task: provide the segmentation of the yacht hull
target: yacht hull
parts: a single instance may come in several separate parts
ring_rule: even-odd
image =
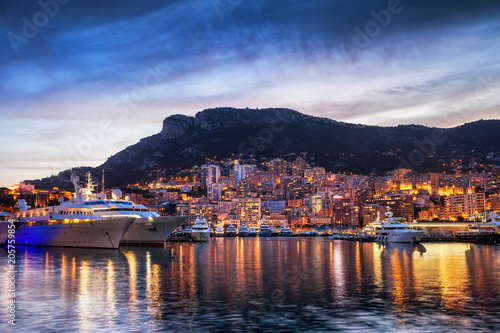
[[[476,233],[472,233],[468,234],[467,233],[463,234],[457,234],[456,237],[459,241],[464,242],[478,243],[495,244],[500,244],[500,233],[492,233],[486,234]]]
[[[117,249],[124,235],[134,221],[134,218],[121,218],[119,219],[98,220],[87,222],[71,223],[48,225],[32,226],[24,224],[17,228],[15,234],[15,241],[17,245],[42,246],[67,247],[94,248],[98,248]]]
[[[210,233],[207,228],[207,231],[192,231],[191,236],[192,241],[197,242],[204,242],[209,241],[210,235]]]
[[[121,242],[124,245],[163,245],[166,241],[168,237],[175,229],[190,217],[178,216],[158,216],[160,217],[144,218],[137,218],[129,229],[125,234]]]
[[[10,223],[9,221],[0,221],[0,247],[1,247],[5,246],[8,236],[8,232],[9,228],[8,227]]]
[[[406,232],[397,231],[393,232],[380,232],[375,235],[374,241],[380,242],[397,243],[419,243],[423,236],[424,232],[422,231],[416,231]]]

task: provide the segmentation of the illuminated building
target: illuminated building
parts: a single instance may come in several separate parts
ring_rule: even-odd
[[[245,178],[245,169],[243,165],[240,165],[238,160],[235,160],[234,166],[233,168],[233,172],[234,186],[237,187],[238,187],[241,180]]]
[[[189,209],[188,214],[194,216],[211,216],[213,211],[213,206],[207,203],[190,203],[189,205]]]
[[[332,222],[330,217],[315,216],[311,216],[309,220],[311,225],[330,225],[331,223]]]
[[[310,196],[310,200],[309,205],[311,210],[316,214],[323,209],[323,193],[317,193]]]
[[[366,204],[361,210],[361,217],[362,225],[364,226],[377,220],[378,218],[383,219],[385,215],[384,215],[387,209],[385,206],[382,206],[378,204]]]
[[[245,221],[255,221],[261,219],[261,198],[240,198],[236,207],[236,211],[238,219]]]
[[[402,217],[406,218],[411,222],[414,218],[414,208],[413,199],[412,195],[404,194],[386,194],[386,195],[375,197],[374,202],[380,205],[385,207],[389,206],[395,217]]]
[[[354,227],[358,227],[359,223],[359,207],[355,206],[353,197],[348,197],[334,196],[330,201],[330,207],[331,215],[333,222],[334,226]]]
[[[202,186],[207,186],[211,184],[218,183],[220,176],[220,167],[216,165],[211,164],[209,165],[205,165],[201,166],[202,171],[202,175],[201,179],[202,183]]]
[[[207,187],[207,196],[209,200],[214,201],[221,201],[222,199],[222,190],[223,188],[221,184],[220,184],[214,183],[216,184],[208,184]]]
[[[450,219],[454,219],[460,217],[466,218],[475,214],[479,213],[484,212],[485,208],[485,193],[470,193],[468,194],[451,196],[445,197],[445,217]]]
[[[492,211],[499,211],[500,209],[500,194],[498,194],[487,199],[486,202],[487,206],[487,210]]]

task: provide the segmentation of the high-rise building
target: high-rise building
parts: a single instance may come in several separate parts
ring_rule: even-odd
[[[485,193],[467,193],[469,194],[458,195],[445,197],[445,218],[455,218],[462,217],[466,218],[478,213],[484,212],[485,208]]]
[[[237,205],[236,210],[237,216],[239,220],[246,221],[258,221],[261,217],[261,198],[240,198]]]
[[[251,174],[253,170],[253,167],[249,165],[241,165],[238,160],[235,160],[233,171],[234,187],[238,187],[241,180],[246,179],[246,176]]]
[[[333,222],[334,226],[353,227],[359,227],[359,208],[354,205],[354,197],[349,197],[335,196],[330,199],[330,209]]]
[[[394,216],[395,217],[399,217],[406,218],[411,222],[414,218],[414,211],[413,196],[409,194],[386,194],[386,195],[375,197],[374,202],[380,205],[385,207],[389,206]]]
[[[282,159],[276,158],[271,161],[269,165],[269,172],[277,176],[280,176],[286,173],[287,162],[286,161]]]
[[[318,213],[323,209],[323,193],[316,193],[311,195],[309,205],[312,212],[317,214]]]
[[[201,179],[202,183],[202,186],[209,186],[207,185],[218,183],[220,176],[220,167],[217,165],[209,164],[211,165],[204,165],[201,167],[202,171],[202,175]]]
[[[386,211],[386,207],[378,204],[366,204],[362,209],[360,219],[362,223],[362,226],[366,226],[366,225],[375,221],[378,219],[382,220],[385,216],[384,214]]]
[[[214,183],[216,184],[211,184],[207,185],[207,196],[209,200],[214,201],[221,201],[223,192],[222,189],[223,189],[222,184],[220,184]]]

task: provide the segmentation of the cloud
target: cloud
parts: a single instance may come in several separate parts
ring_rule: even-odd
[[[494,94],[481,99],[466,116],[456,117],[452,106],[472,100],[480,78],[493,74],[493,84],[499,81],[500,67],[498,60],[500,45],[498,38],[500,4],[493,1],[399,1],[400,12],[391,15],[390,23],[380,28],[363,47],[356,46],[355,39],[359,31],[366,33],[367,24],[376,21],[372,12],[381,13],[394,1],[343,0],[294,1],[290,0],[225,2],[231,8],[220,16],[212,1],[92,1],[69,1],[31,38],[15,52],[8,38],[9,33],[22,34],[23,16],[30,20],[42,9],[37,2],[4,1],[0,6],[0,33],[5,40],[0,45],[0,121],[11,129],[10,135],[23,138],[18,147],[21,153],[19,162],[28,165],[32,147],[59,146],[61,141],[73,147],[104,119],[112,118],[117,130],[106,137],[107,142],[88,157],[88,161],[101,161],[125,146],[159,131],[163,118],[176,113],[194,114],[201,109],[226,105],[241,107],[291,107],[305,113],[333,118],[337,120],[386,125],[402,123],[431,123],[435,126],[454,126],[463,119],[490,117],[500,104]],[[129,101],[128,115],[117,115],[115,107],[119,101]],[[151,69],[157,69],[157,80],[149,80],[148,89],[142,89]],[[51,151],[55,161],[64,163],[65,156]],[[350,45],[355,52],[347,54],[341,45]],[[1,151],[9,156],[15,152]]]

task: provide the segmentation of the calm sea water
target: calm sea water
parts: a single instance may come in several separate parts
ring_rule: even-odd
[[[9,276],[12,272],[7,263],[7,251],[0,248],[0,331],[73,332],[216,331],[384,331],[388,332],[415,331],[423,332],[500,331],[500,246],[455,243],[393,244],[386,245],[318,239],[233,239],[218,238],[204,244],[178,243],[169,248],[159,247],[120,248],[121,251],[25,247],[16,247],[16,327],[7,324]]]

